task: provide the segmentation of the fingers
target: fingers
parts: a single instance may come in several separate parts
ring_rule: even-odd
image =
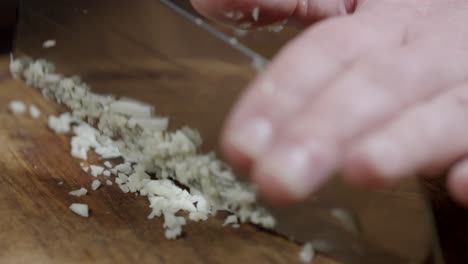
[[[352,12],[355,6],[355,0],[191,0],[194,7],[201,13],[216,20],[235,25],[243,25],[244,28],[248,25],[262,25],[269,24],[287,19],[293,16],[303,22],[310,23],[326,17],[337,15],[343,15]]]
[[[455,166],[453,168],[450,172],[448,178],[447,186],[454,199],[460,204],[467,208],[468,208],[468,159],[466,158],[461,161]]]
[[[468,139],[467,135],[468,127],[468,86],[464,85],[448,92],[420,106],[413,108],[383,129],[362,142],[351,150],[349,158],[346,163],[347,179],[362,184],[393,183],[402,178],[423,172],[430,168],[440,172],[442,168],[446,168],[468,153]],[[456,169],[452,176],[451,182],[466,182],[466,169],[464,165]],[[460,194],[460,189],[452,184],[453,191],[462,200],[466,199],[466,194]]]
[[[276,135],[273,135],[282,128],[285,122],[290,121],[296,112],[305,104],[313,104],[311,98],[315,97],[331,81],[343,72],[354,60],[363,55],[398,44],[403,33],[403,29],[392,24],[386,23],[382,20],[371,23],[369,17],[356,16],[331,19],[309,30],[303,35],[288,45],[272,63],[264,74],[249,88],[235,108],[226,126],[222,145],[228,159],[235,164],[247,167],[256,159],[271,142]],[[385,35],[381,36],[381,30],[387,31]]]
[[[417,45],[391,50],[384,54],[379,54],[358,62],[310,103],[303,107],[298,115],[288,120],[257,162],[253,178],[259,182],[275,179],[274,183],[279,183],[292,199],[303,199],[322,185],[334,171],[341,166],[343,153],[353,146],[358,138],[366,135],[400,114],[410,106],[429,98],[448,86],[454,85],[466,77],[465,72],[459,69],[466,69],[468,65],[457,53],[448,58],[446,53],[437,51],[436,47]],[[388,181],[411,171],[408,166],[428,165],[418,159],[401,161],[401,168],[387,163],[386,154],[398,163],[401,156],[391,153],[396,150],[390,147],[395,141],[384,141],[379,138],[371,141],[363,153],[352,159],[357,164],[362,164],[361,158],[369,162],[369,179],[381,179]],[[409,120],[399,121],[394,129],[383,133],[402,133],[402,138],[407,132],[414,144],[425,144],[424,137],[418,137],[421,131],[432,129],[435,137],[444,133],[434,123],[420,124],[428,126],[418,130],[416,119],[412,116]],[[360,175],[359,166],[355,165],[357,168],[350,167],[359,173],[351,173],[350,179],[365,181],[365,177]],[[399,150],[409,146],[406,141],[402,142],[397,141]],[[377,152],[384,143],[388,151]],[[439,119],[428,116],[428,122]],[[272,186],[263,189],[266,194]],[[274,192],[266,195],[275,196]],[[377,161],[380,167],[375,168]],[[274,189],[282,188],[277,185]],[[437,117],[442,118],[440,112]],[[428,138],[427,141],[437,139]],[[443,66],[440,61],[446,62]],[[419,145],[411,147],[424,147]],[[423,115],[424,111],[417,115]],[[385,134],[383,138],[389,137]]]

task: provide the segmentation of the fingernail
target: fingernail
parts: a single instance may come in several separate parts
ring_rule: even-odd
[[[259,173],[274,178],[274,182],[282,185],[286,192],[296,199],[300,200],[305,198],[311,193],[321,186],[327,174],[324,169],[329,165],[323,163],[324,158],[320,156],[320,148],[314,148],[309,145],[298,145],[294,146],[287,146],[283,148],[279,148],[271,153],[271,157],[260,165]]]
[[[229,145],[234,147],[239,152],[252,158],[258,157],[268,145],[270,143],[273,133],[272,124],[268,121],[264,119],[253,119],[255,120],[248,121],[244,124],[237,130],[230,131],[227,140]]]

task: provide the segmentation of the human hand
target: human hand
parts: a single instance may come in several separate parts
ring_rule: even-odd
[[[267,198],[277,202],[289,202],[303,199],[316,190],[336,172],[340,171],[346,180],[355,184],[369,186],[387,186],[407,177],[417,175],[438,175],[449,168],[448,188],[459,203],[468,206],[468,1],[458,0],[191,0],[195,7],[207,16],[238,25],[249,22],[263,25],[288,18],[297,20],[307,25],[322,20],[309,28],[300,36],[288,44],[262,74],[251,84],[234,109],[225,127],[222,144],[226,157],[235,165],[250,171],[254,180]],[[232,11],[243,11],[244,17],[235,19],[225,15]],[[258,20],[249,15],[256,6],[260,11]]]

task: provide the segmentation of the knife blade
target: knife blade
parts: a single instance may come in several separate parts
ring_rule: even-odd
[[[173,1],[169,0],[158,0],[163,4],[177,13],[182,17],[187,19],[207,32],[236,50],[240,53],[249,58],[254,62],[264,65],[268,64],[268,60],[258,53],[249,48],[241,43],[234,37],[228,36],[219,30],[207,23],[200,17],[192,13],[181,7]]]

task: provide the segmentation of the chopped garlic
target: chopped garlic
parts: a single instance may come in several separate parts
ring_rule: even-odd
[[[90,166],[91,170],[91,174],[95,177],[99,176],[100,175],[104,172],[104,167],[93,165]]]
[[[164,225],[166,238],[173,239],[182,234],[182,228],[186,223],[186,218],[176,215],[181,211],[185,212],[192,221],[203,221],[220,210],[228,211],[237,217],[237,223],[251,223],[270,228],[274,226],[275,220],[269,213],[257,204],[254,186],[237,180],[232,169],[218,159],[214,153],[203,154],[199,151],[202,141],[198,133],[191,129],[184,128],[173,131],[167,130],[168,118],[154,116],[152,106],[130,99],[116,99],[110,96],[103,96],[92,93],[87,85],[76,78],[67,78],[55,73],[54,65],[44,60],[12,59],[10,66],[13,76],[24,79],[27,84],[36,87],[48,98],[52,98],[70,108],[70,112],[57,117],[49,117],[49,126],[58,133],[72,133],[71,144],[72,148],[71,155],[80,159],[87,160],[87,152],[94,150],[102,159],[121,158],[124,162],[109,171],[118,176],[115,181],[123,192],[147,197],[152,211],[148,217],[164,217]],[[105,168],[91,164],[91,171],[94,176],[104,174]],[[187,190],[179,187],[181,185],[187,186]],[[106,179],[106,184],[113,183]]]
[[[88,173],[89,169],[90,168],[83,163],[82,161],[80,164],[81,169],[86,173]]]
[[[277,33],[281,32],[284,28],[288,21],[288,19],[286,19],[284,20],[279,22],[266,27],[266,28],[268,31]]]
[[[43,43],[42,47],[45,48],[51,48],[55,46],[56,46],[56,40],[54,40],[50,39],[52,40],[47,40]]]
[[[256,23],[259,19],[260,9],[259,7],[255,7],[252,11],[252,17]]]
[[[71,123],[73,122],[73,118],[71,117],[70,113],[65,113],[57,117],[53,116],[49,116],[49,122],[48,120],[49,128],[50,128],[56,133],[66,133],[70,132],[71,128]]]
[[[234,16],[234,11],[232,11],[224,13],[224,15],[227,19],[228,18],[232,19]]]
[[[20,79],[22,74],[23,74],[24,68],[24,67],[26,63],[24,60],[19,59],[15,59],[13,53],[10,53],[10,62],[9,69],[11,74],[14,79]]]
[[[14,114],[22,114],[26,112],[26,106],[24,102],[16,100],[10,102],[9,107],[10,111]]]
[[[110,186],[113,185],[112,181],[108,180],[106,180],[106,185]]]
[[[87,160],[87,152],[94,147],[100,146],[96,139],[97,131],[90,126],[86,124],[81,124],[73,128],[75,135],[76,136],[72,137],[71,144],[72,148],[71,151],[71,155],[76,158],[84,160]]]
[[[121,154],[117,146],[107,145],[109,146],[99,146],[95,148],[95,152],[99,155],[104,159],[108,159],[117,158],[121,156]]]
[[[69,196],[70,195],[74,196],[79,197],[83,196],[87,194],[87,189],[84,188],[80,188],[80,189],[69,192]]]
[[[182,231],[182,230],[181,226],[186,225],[186,221],[184,217],[178,216],[173,215],[175,214],[168,213],[164,213],[164,227],[167,228],[165,235],[167,239],[174,239],[181,235]]]
[[[127,193],[131,192],[130,191],[128,187],[129,186],[127,186],[123,184],[118,184],[119,188],[123,191],[122,192]]]
[[[162,131],[167,130],[168,126],[169,126],[169,122],[168,118],[141,118],[133,117],[128,120],[127,125],[130,128],[134,128],[138,126],[144,129],[149,129],[157,131]]]
[[[111,172],[108,170],[106,170],[101,174],[105,177],[110,177],[111,176]]]
[[[300,260],[304,263],[312,263],[310,262],[314,259],[315,253],[315,251],[311,243],[307,243],[302,247],[300,253],[299,251],[299,256]]]
[[[98,189],[101,185],[101,182],[100,181],[96,179],[96,180],[93,181],[91,187],[92,190],[94,191]]]
[[[332,208],[330,212],[330,213],[342,226],[344,228],[348,231],[355,234],[359,234],[360,232],[360,228],[357,220],[353,214],[348,210],[343,208]]]
[[[180,227],[175,227],[177,228],[167,229],[165,232],[165,237],[168,239],[175,239],[180,236],[182,232],[182,228]]]
[[[244,15],[242,11],[229,11],[231,12],[226,12],[224,15],[226,18],[231,19],[235,21],[241,20],[243,17],[244,19]]]
[[[122,163],[124,164],[117,165],[115,168],[117,172],[121,172],[128,175],[129,174],[131,174],[133,170],[130,163]],[[115,174],[117,174],[116,172]]]
[[[39,118],[41,115],[41,111],[34,105],[30,105],[29,110],[29,112],[32,118],[35,119]]]
[[[79,215],[83,217],[89,217],[89,209],[87,204],[84,204],[74,203],[69,206],[70,210]]]
[[[105,161],[104,164],[104,166],[110,169],[113,167],[112,163],[108,162],[110,161]]]
[[[150,118],[153,112],[153,108],[149,105],[133,100],[127,99],[121,99],[121,100],[113,102],[109,105],[109,111],[115,113],[120,114],[131,117],[138,118]]]
[[[226,218],[224,223],[223,226],[234,224],[237,224],[238,223],[238,219],[236,215],[231,215]]]
[[[208,218],[208,214],[204,212],[201,212],[197,211],[199,212],[191,212],[189,215],[189,219],[195,222],[204,221],[206,221]]]
[[[267,29],[268,31],[277,33],[281,32],[284,28],[284,25],[271,25],[273,26],[268,26]]]

